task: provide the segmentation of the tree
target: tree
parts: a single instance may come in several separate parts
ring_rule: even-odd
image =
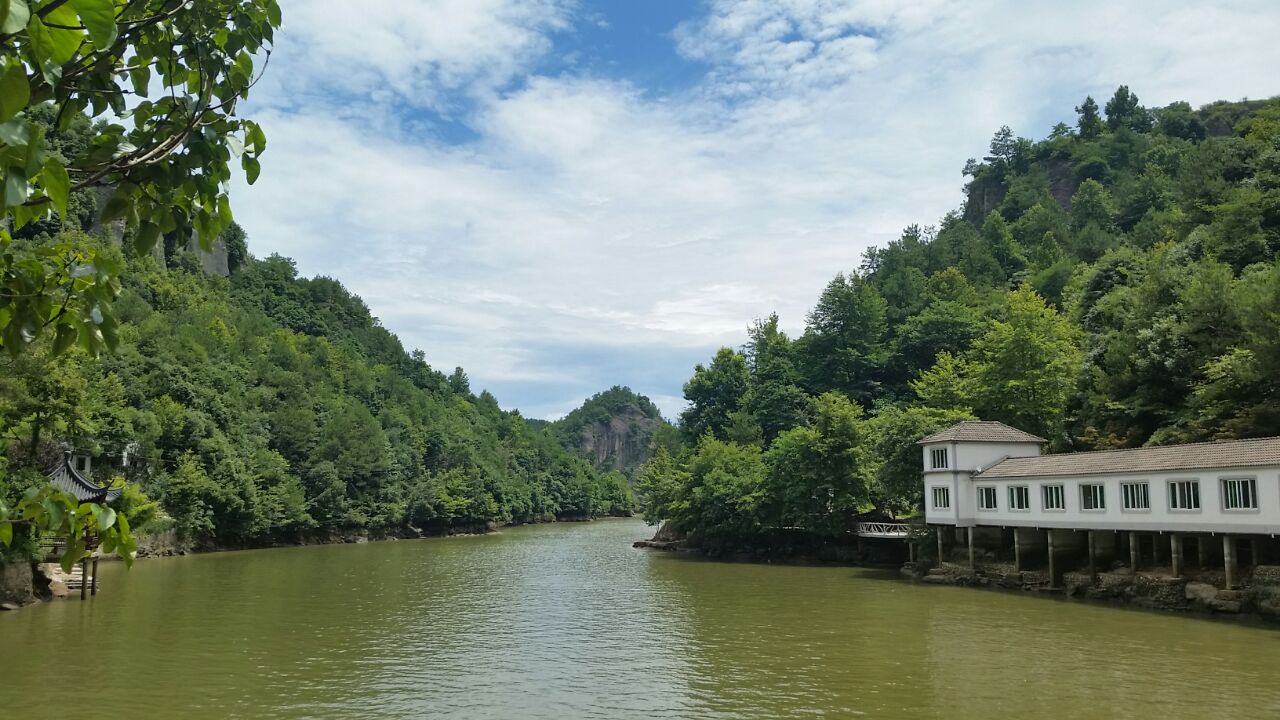
[[[122,221],[140,254],[149,251],[163,234],[196,235],[205,249],[232,220],[227,193],[231,156],[237,155],[250,183],[256,180],[266,138],[256,123],[236,116],[236,107],[255,82],[255,55],[269,56],[273,33],[282,21],[277,0],[204,0],[194,3],[148,0],[125,3],[109,0],[8,0],[0,19],[0,170],[3,174],[2,218],[15,231],[54,213],[68,221],[72,194],[88,188],[109,188],[110,196],[99,215],[102,222]],[[9,230],[0,230],[0,343],[10,354],[19,352],[46,331],[54,332],[58,351],[78,340],[90,353],[116,346],[119,334],[109,308],[118,291],[118,267],[88,247],[67,241],[42,254],[14,245]],[[89,142],[78,148],[50,146],[45,140],[54,130],[40,123],[37,110],[49,102],[56,107],[57,128],[65,128],[87,111],[91,118],[128,115],[129,126],[110,121],[93,124]],[[127,104],[126,94],[139,100]]]
[[[1093,139],[1102,134],[1105,126],[1099,114],[1098,105],[1091,96],[1087,96],[1081,105],[1075,108],[1078,115],[1077,126],[1080,138],[1087,140]]]
[[[1138,97],[1130,91],[1127,86],[1121,84],[1106,105],[1105,109],[1108,127],[1113,131],[1125,128],[1134,132],[1143,133],[1151,131],[1153,124],[1151,114],[1139,105]]]
[[[991,164],[1002,174],[1010,169],[1014,162],[1017,142],[1012,130],[1008,125],[1002,125],[994,135],[989,146],[989,153],[983,160]]]
[[[464,369],[460,367],[455,367],[454,371],[448,379],[448,384],[451,390],[456,394],[466,397],[471,397],[471,390],[468,377]]]
[[[726,438],[725,432],[730,425],[730,416],[739,410],[749,382],[749,374],[745,357],[729,348],[721,348],[707,367],[699,363],[695,368],[693,377],[684,385],[684,396],[690,405],[681,413],[682,432],[690,445],[696,444],[702,436],[709,432],[715,437]]]
[[[757,321],[750,330],[746,356],[750,372],[746,391],[743,398],[743,407],[758,423],[763,441],[768,444],[783,430],[805,422],[808,399],[800,385],[801,376],[793,360],[793,345],[785,334],[778,329],[778,315],[772,314],[766,321]]]
[[[636,476],[636,488],[639,495],[639,510],[649,524],[655,524],[663,520],[681,516],[685,508],[682,495],[689,480],[689,476],[666,448],[659,446],[652,457],[638,468]]]
[[[864,427],[861,408],[839,393],[825,393],[814,401],[814,421],[812,426],[794,428],[781,434],[770,448],[766,456],[768,471],[765,493],[771,521],[782,527],[798,527],[821,535],[834,535],[843,532],[867,500],[868,461],[864,448]]]
[[[699,532],[716,539],[740,538],[754,534],[762,528],[760,509],[766,468],[759,447],[722,442],[708,433],[702,436],[686,464],[687,488],[682,494],[685,499],[679,506],[679,512],[672,518],[677,529]]]
[[[998,420],[1061,444],[1065,441],[1065,410],[1081,369],[1082,358],[1077,345],[1075,329],[1027,285],[1008,294],[1007,320],[993,322],[990,330],[975,341],[972,352],[973,407],[983,419]]]
[[[838,274],[825,288],[809,317],[806,331],[801,340],[802,365],[810,388],[819,392],[835,390],[858,402],[870,400],[880,387],[879,379],[886,353],[883,340],[886,329],[886,303],[874,286],[861,276]]]

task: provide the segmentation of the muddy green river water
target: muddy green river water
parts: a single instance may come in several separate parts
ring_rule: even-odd
[[[717,563],[630,547],[652,531],[636,519],[512,528],[489,536],[263,550],[141,561],[129,572],[116,562],[102,568],[102,593],[87,601],[60,601],[0,615],[0,717],[7,718],[767,718],[798,717],[944,718],[1280,718],[1280,634],[1274,629],[987,591],[912,584],[890,571]]]

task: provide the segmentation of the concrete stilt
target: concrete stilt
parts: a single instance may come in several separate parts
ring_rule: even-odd
[[[1209,551],[1210,538],[1206,535],[1200,535],[1196,537],[1197,551],[1197,566],[1203,569],[1208,567],[1210,558]]]
[[[88,559],[86,558],[81,560],[81,573],[80,596],[82,600],[86,598],[88,587],[89,576]]]
[[[1161,543],[1158,535],[1154,534],[1152,536],[1152,557],[1154,564],[1158,566],[1162,560]]]
[[[915,562],[915,542],[908,540],[909,561],[913,563]]]
[[[1133,573],[1137,574],[1140,556],[1139,549],[1139,538],[1137,532],[1131,531],[1129,534],[1129,548],[1131,568]]]
[[[1226,589],[1233,589],[1235,582],[1235,546],[1234,537],[1227,535],[1223,535],[1223,551]]]
[[[1021,528],[1014,528],[1014,541],[1015,563],[1015,571],[1020,572],[1023,570],[1022,559],[1022,547]]]
[[[1054,540],[1054,531],[1050,529],[1046,531],[1049,577],[1049,586],[1053,588],[1058,586],[1056,571],[1056,556]]]
[[[1261,564],[1260,549],[1260,542],[1258,538],[1251,538],[1250,543],[1250,550],[1251,554],[1250,561],[1251,565],[1256,566]]]
[[[1088,556],[1088,569],[1091,583],[1095,581],[1097,573],[1096,568],[1096,553],[1095,532],[1091,529],[1087,534]]]
[[[974,528],[970,526],[967,530],[968,554],[968,560],[969,568],[972,570],[976,568],[975,557],[974,534]]]
[[[1171,563],[1172,575],[1175,577],[1181,577],[1182,573],[1183,554],[1182,537],[1178,534],[1174,533],[1170,535],[1171,551]]]
[[[944,560],[944,548],[943,527],[939,525],[936,529],[937,543],[938,565],[941,566]]]

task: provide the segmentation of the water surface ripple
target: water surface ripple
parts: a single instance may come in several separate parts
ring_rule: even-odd
[[[1280,717],[1280,687],[1271,676],[1280,663],[1280,635],[1269,629],[998,593],[908,584],[889,573],[866,570],[713,563],[630,548],[630,542],[650,532],[639,520],[513,528],[492,536],[239,552],[139,562],[130,573],[116,563],[103,568],[103,593],[87,602],[66,601],[0,615],[0,707],[5,717],[76,717],[293,718],[745,718],[840,717],[972,719],[998,717],[1090,718]]]

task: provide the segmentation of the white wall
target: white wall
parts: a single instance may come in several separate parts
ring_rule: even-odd
[[[931,523],[942,523],[966,526],[974,524],[976,519],[976,493],[971,486],[970,475],[980,467],[988,467],[1005,457],[1022,457],[1039,455],[1041,446],[1037,443],[944,442],[922,445],[924,475],[926,522]],[[951,508],[947,510],[934,510],[933,505],[933,488],[945,485],[951,489]],[[948,452],[948,470],[931,470],[931,449],[946,448]]]
[[[952,521],[926,513],[928,522],[1026,527],[1163,531],[1240,532],[1256,534],[1280,534],[1280,467],[1207,469],[1175,473],[1134,473],[1054,478],[981,480],[966,478],[960,482],[960,494],[968,497],[959,507],[974,508],[971,514],[960,511]],[[1231,477],[1256,477],[1259,510],[1224,510],[1221,479]],[[1169,510],[1169,480],[1199,480],[1200,507],[1198,511]],[[1121,482],[1148,481],[1151,507],[1149,511],[1126,511],[1122,509]],[[1081,484],[1103,483],[1106,508],[1100,511],[1081,510]],[[1066,509],[1062,511],[1043,511],[1042,486],[1051,484],[1063,484]],[[1031,508],[1025,512],[1009,509],[1008,487],[1018,485],[1029,486]],[[994,511],[976,510],[977,487],[992,486],[996,488],[998,508]],[[926,493],[931,482],[926,473]]]

